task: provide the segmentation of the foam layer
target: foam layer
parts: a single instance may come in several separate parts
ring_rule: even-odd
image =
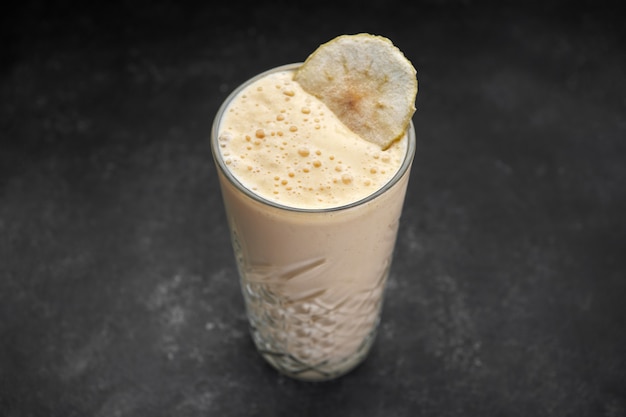
[[[286,70],[269,74],[251,84],[232,100],[222,119],[219,129],[219,146],[221,154],[229,170],[245,187],[266,199],[291,207],[313,209],[336,207],[351,203],[366,197],[385,185],[394,176],[404,159],[407,141],[406,136],[383,152],[379,146],[362,139],[346,127],[322,102],[305,92],[293,79],[293,71]]]

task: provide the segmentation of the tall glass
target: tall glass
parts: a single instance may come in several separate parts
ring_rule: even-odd
[[[328,380],[345,374],[364,360],[374,340],[380,317],[385,285],[389,272],[411,166],[415,151],[415,133],[412,122],[406,132],[408,143],[404,160],[397,173],[385,186],[359,201],[338,207],[320,209],[292,208],[263,198],[244,186],[232,175],[220,153],[218,141],[221,120],[231,101],[245,87],[269,72],[295,68],[301,64],[290,64],[263,73],[249,80],[233,91],[218,110],[211,133],[211,146],[216,165],[252,336],[258,351],[274,367],[283,374],[302,380]]]

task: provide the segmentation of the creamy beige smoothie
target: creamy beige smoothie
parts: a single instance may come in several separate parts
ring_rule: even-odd
[[[253,339],[264,358],[282,373],[302,380],[324,380],[343,375],[363,360],[371,346],[379,319],[385,284],[388,275],[415,146],[415,137],[412,123],[403,137],[386,149],[364,140],[350,130],[320,101],[303,90],[292,78],[298,63],[267,71],[245,83],[231,94],[218,113],[212,130],[212,148],[218,172]]]

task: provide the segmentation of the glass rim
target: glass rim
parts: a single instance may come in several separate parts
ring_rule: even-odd
[[[232,100],[245,88],[259,79],[271,73],[295,69],[303,64],[299,62],[279,66],[263,71],[240,84],[226,97],[218,109],[212,125],[210,141],[213,158],[222,175],[236,188],[248,197],[264,205],[291,212],[310,213],[326,213],[342,211],[360,206],[376,199],[398,183],[412,165],[416,147],[416,136],[412,119],[410,121],[406,131],[407,139],[407,147],[403,162],[391,179],[381,187],[369,195],[353,202],[332,207],[318,208],[301,208],[278,203],[263,197],[251,190],[238,180],[227,167],[221,155],[218,144],[219,132],[219,127],[222,117]]]

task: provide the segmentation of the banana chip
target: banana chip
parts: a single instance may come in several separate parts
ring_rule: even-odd
[[[360,34],[339,36],[320,46],[309,56],[295,74],[294,78],[304,90],[318,98],[328,106],[346,126],[366,140],[379,145],[384,150],[404,134],[415,111],[415,103],[418,87],[415,68],[399,49],[386,37],[362,33]]]

